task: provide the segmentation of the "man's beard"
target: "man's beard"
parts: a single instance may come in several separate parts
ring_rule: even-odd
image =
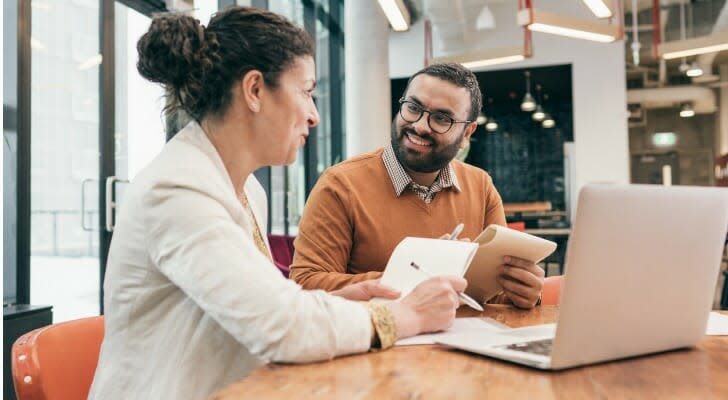
[[[432,151],[427,154],[421,154],[411,149],[406,148],[402,142],[409,139],[405,138],[407,133],[417,136],[414,130],[408,127],[404,127],[398,132],[396,125],[396,120],[392,125],[391,143],[397,159],[405,169],[421,173],[430,173],[439,171],[445,167],[458,153],[464,133],[464,130],[453,143],[442,145],[437,144],[432,137],[424,136],[428,139],[433,142],[433,146]]]

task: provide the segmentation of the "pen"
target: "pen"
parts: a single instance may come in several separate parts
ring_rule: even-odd
[[[473,299],[469,296],[461,292],[458,292],[458,297],[466,304],[472,308],[479,311],[485,311],[480,304],[479,304]],[[425,270],[417,264],[415,262],[411,262],[410,265],[411,266],[425,275],[430,278],[435,276]]]
[[[464,227],[464,225],[463,223],[459,223],[453,230],[451,234],[449,236],[447,240],[455,240],[462,231]]]

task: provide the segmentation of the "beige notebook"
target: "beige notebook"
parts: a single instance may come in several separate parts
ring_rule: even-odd
[[[454,241],[425,238],[405,237],[396,247],[389,259],[380,282],[401,292],[401,299],[414,289],[416,285],[428,279],[426,274],[410,266],[410,263],[414,262],[430,274],[434,276],[453,276],[462,277],[467,270],[478,248],[477,243],[452,240]]]
[[[503,256],[512,256],[538,263],[552,253],[556,248],[556,243],[527,233],[511,229],[503,226],[491,224],[473,241],[479,246],[465,275],[468,282],[468,286],[465,292],[477,301],[484,303],[503,290],[496,280],[498,266],[503,264]]]

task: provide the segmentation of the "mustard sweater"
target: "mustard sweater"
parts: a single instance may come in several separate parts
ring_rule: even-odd
[[[307,289],[335,290],[352,283],[380,277],[395,246],[407,236],[424,237],[438,237],[451,231],[457,223],[463,222],[465,226],[460,238],[474,239],[488,224],[505,225],[505,216],[501,199],[488,174],[481,169],[455,160],[450,162],[461,188],[460,193],[453,187],[439,192],[431,203],[427,204],[408,188],[398,198],[382,158],[383,149],[352,158],[327,169],[319,179],[308,199],[299,227],[299,233],[294,243],[295,252],[289,276]]]

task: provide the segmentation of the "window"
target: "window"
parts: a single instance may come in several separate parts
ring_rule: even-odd
[[[311,131],[307,144],[299,153],[296,162],[288,166],[271,168],[269,194],[271,223],[270,230],[274,233],[281,234],[296,235],[306,199],[318,178],[326,168],[342,160],[344,137],[343,109],[344,41],[342,26],[343,22],[343,3],[339,0],[269,0],[267,9],[285,16],[303,28],[314,38],[316,45],[317,93],[316,102],[320,117],[320,124]]]
[[[18,49],[18,5],[17,0],[4,0],[3,5],[3,99],[3,228],[3,304],[16,303],[18,293],[16,264],[17,260],[17,212],[18,154]]]

